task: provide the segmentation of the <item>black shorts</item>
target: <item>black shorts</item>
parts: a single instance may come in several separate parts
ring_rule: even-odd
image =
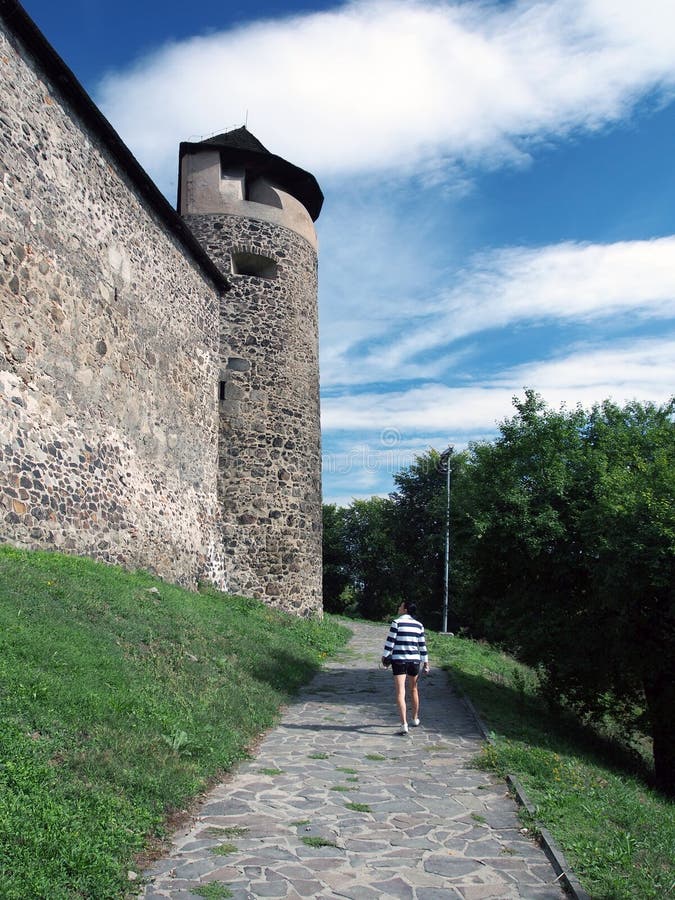
[[[402,675],[415,676],[419,675],[420,665],[420,661],[392,661],[392,671],[393,675]]]

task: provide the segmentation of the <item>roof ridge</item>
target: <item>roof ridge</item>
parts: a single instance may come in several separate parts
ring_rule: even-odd
[[[269,153],[268,149],[244,126],[215,135],[201,142],[205,144],[212,144],[220,146],[265,153]]]

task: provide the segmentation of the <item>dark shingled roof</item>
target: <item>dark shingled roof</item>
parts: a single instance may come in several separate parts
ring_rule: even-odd
[[[203,143],[236,149],[245,150],[250,150],[254,152],[269,153],[268,149],[244,126],[204,140]]]
[[[101,147],[125,174],[148,206],[197,264],[205,275],[221,291],[229,289],[228,281],[212,260],[176,211],[162,194],[78,81],[73,73],[50,44],[17,0],[0,0],[0,18],[4,21],[10,35],[24,46],[48,80],[52,89],[59,94],[65,103],[97,139]]]
[[[227,165],[242,165],[249,175],[265,177],[289,193],[302,203],[314,221],[319,217],[324,197],[314,176],[304,170],[269,152],[255,136],[243,126],[233,130],[196,143],[184,142],[180,144],[179,155],[181,161],[186,153],[193,154],[216,147],[220,149],[222,164]],[[178,207],[180,210],[180,181],[179,177],[179,188]]]

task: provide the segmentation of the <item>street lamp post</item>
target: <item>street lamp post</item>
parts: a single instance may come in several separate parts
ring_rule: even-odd
[[[442,634],[447,634],[449,598],[450,545],[450,498],[451,474],[450,457],[454,449],[451,444],[440,456],[440,462],[446,473],[446,500],[445,545],[444,584]]]

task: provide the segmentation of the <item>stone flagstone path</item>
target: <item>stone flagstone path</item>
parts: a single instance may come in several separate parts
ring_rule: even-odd
[[[445,673],[438,669],[420,680],[422,725],[407,736],[398,736],[391,673],[377,667],[387,627],[352,622],[353,636],[347,649],[326,665],[292,705],[283,710],[280,724],[264,737],[253,758],[239,765],[228,780],[208,795],[190,826],[174,836],[172,852],[145,874],[144,900],[201,896],[247,898],[322,898],[433,900],[458,897],[467,900],[560,900],[565,896],[543,851],[521,833],[515,803],[502,782],[469,766],[482,745],[482,735],[472,715],[450,686]]]

